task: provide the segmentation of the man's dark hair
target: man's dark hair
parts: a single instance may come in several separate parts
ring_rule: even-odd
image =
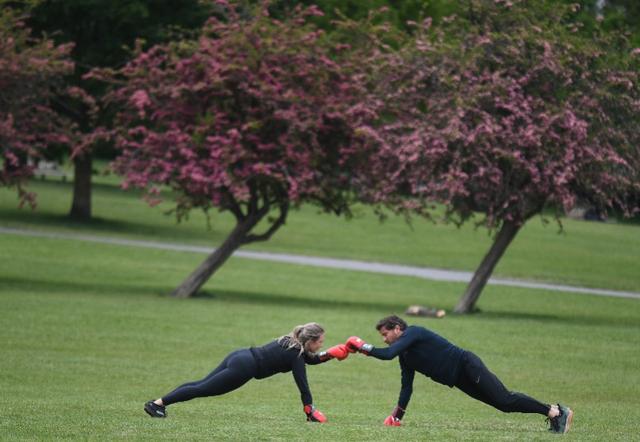
[[[387,331],[393,329],[398,325],[403,332],[407,328],[407,324],[404,320],[399,317],[395,315],[391,315],[380,320],[376,325],[376,330],[380,331],[380,329],[384,327]]]

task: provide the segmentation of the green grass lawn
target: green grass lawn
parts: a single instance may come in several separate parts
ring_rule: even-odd
[[[289,373],[250,383],[225,397],[200,399],[169,407],[169,419],[151,419],[141,410],[144,401],[163,395],[181,383],[205,376],[228,352],[241,347],[263,344],[303,322],[317,321],[325,325],[327,347],[355,333],[375,344],[382,344],[373,326],[381,316],[403,312],[407,305],[418,303],[452,309],[465,285],[232,258],[193,300],[177,300],[166,296],[202,259],[202,255],[73,241],[0,235],[0,439],[165,440],[550,440],[541,415],[504,414],[423,377],[416,377],[413,397],[401,428],[383,428],[382,421],[395,405],[399,390],[398,361],[382,362],[359,355],[307,369],[315,403],[328,417],[328,424],[306,424],[296,387]],[[478,353],[507,386],[548,402],[562,401],[577,411],[569,440],[639,440],[640,406],[640,303],[634,300],[489,286],[479,301],[482,313],[463,317],[450,315],[440,320],[418,318],[408,321],[434,329],[455,343]],[[485,232],[416,223],[412,231],[396,218],[381,225],[368,213],[348,222],[302,208],[270,242],[249,248],[473,270],[490,242]],[[534,220],[522,232],[498,269],[502,275],[637,291],[639,286],[637,226],[567,221],[565,236]],[[16,210],[14,194],[0,189],[0,225],[5,226],[214,245],[231,225],[228,218],[215,216],[212,231],[207,231],[199,214],[181,226],[106,182],[97,186],[94,201],[97,220],[87,225],[68,222],[64,216],[70,201],[69,184],[36,182],[41,204],[36,212]]]
[[[4,439],[324,440],[548,440],[543,417],[533,415],[503,414],[425,378],[416,377],[414,395],[401,428],[384,428],[381,422],[394,406],[399,390],[398,361],[383,362],[356,355],[346,360],[307,368],[315,403],[330,418],[326,425],[306,424],[290,373],[254,382],[224,397],[201,399],[169,407],[170,417],[165,420],[150,419],[141,411],[144,401],[165,394],[180,383],[205,376],[230,350],[265,343],[301,323],[317,320],[327,328],[327,346],[354,334],[381,345],[372,324],[383,315],[402,312],[407,304],[428,302],[451,309],[461,288],[459,284],[428,282],[412,279],[234,259],[209,283],[203,297],[185,301],[165,296],[175,282],[198,262],[197,255],[59,240],[2,236],[0,279],[1,283],[0,358],[0,435]],[[570,440],[631,440],[637,437],[637,425],[640,420],[640,376],[636,366],[640,356],[640,311],[638,301],[496,287],[484,295],[482,314],[410,321],[436,330],[463,347],[476,351],[507,385],[546,401],[563,401],[577,410]]]

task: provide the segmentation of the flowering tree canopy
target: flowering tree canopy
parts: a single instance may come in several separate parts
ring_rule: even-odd
[[[0,10],[0,155],[2,162],[0,173],[0,186],[16,186],[22,203],[28,202],[33,206],[35,202],[34,195],[25,191],[23,182],[32,175],[34,161],[41,157],[45,148],[51,144],[67,142],[70,126],[52,108],[51,101],[61,86],[63,77],[73,70],[73,65],[69,60],[70,45],[55,46],[50,40],[32,40],[23,21],[9,10]]]
[[[484,215],[479,223],[498,230],[496,242],[478,270],[457,310],[463,313],[471,308],[500,257],[519,229],[529,218],[547,208],[555,208],[557,216],[581,202],[603,209],[616,208],[628,215],[637,212],[640,187],[640,95],[639,60],[622,37],[596,36],[587,41],[577,35],[573,9],[514,0],[489,2],[469,0],[465,4],[466,12],[437,31],[430,29],[428,21],[419,26],[411,43],[400,50],[380,53],[379,73],[384,79],[373,92],[375,100],[386,96],[385,112],[393,116],[376,130],[386,152],[387,177],[370,197],[397,207],[407,207],[407,193],[413,196],[411,208],[427,214],[431,203],[438,202],[445,206],[447,219],[460,223],[478,214]]]
[[[107,98],[124,107],[118,116],[120,131],[117,143],[122,152],[113,167],[124,176],[124,185],[144,188],[152,202],[156,201],[162,186],[168,186],[177,193],[176,211],[179,218],[194,208],[230,211],[238,221],[236,227],[224,243],[173,294],[188,297],[197,290],[238,246],[254,241],[267,240],[285,221],[290,207],[308,201],[337,214],[349,214],[353,171],[366,163],[366,152],[354,131],[363,111],[353,104],[358,93],[358,83],[351,78],[347,64],[338,63],[341,49],[324,43],[324,33],[308,23],[307,17],[322,13],[316,8],[297,9],[291,18],[277,20],[269,17],[266,6],[251,17],[239,13],[226,1],[217,1],[225,13],[209,20],[198,40],[156,46],[138,56],[118,72],[95,74],[111,81],[123,80]],[[262,219],[268,220],[268,227],[261,233],[251,232]]]

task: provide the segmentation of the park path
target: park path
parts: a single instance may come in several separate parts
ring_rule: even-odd
[[[463,271],[447,270],[381,263],[307,256],[288,254],[241,250],[234,253],[234,257],[241,258],[338,269],[394,275],[409,276],[431,280],[467,283],[471,280],[472,273]],[[49,232],[0,227],[0,234],[82,241],[107,244],[207,254],[209,254],[215,249],[206,247],[162,242],[137,240],[81,234]],[[530,281],[498,278],[491,278],[487,284],[594,295],[636,299],[640,299],[640,293],[593,288],[588,288]]]

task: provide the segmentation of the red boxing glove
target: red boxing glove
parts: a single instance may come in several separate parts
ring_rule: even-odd
[[[384,425],[387,426],[401,426],[401,422],[398,418],[391,415],[384,420]]]
[[[344,360],[348,356],[349,352],[345,344],[339,344],[317,354],[322,362],[335,358],[339,360]]]
[[[347,358],[349,354],[349,352],[346,345],[344,344],[340,344],[329,348],[326,352],[328,355],[341,361]]]
[[[399,406],[396,406],[392,412],[393,413],[384,420],[384,425],[387,426],[401,426],[401,420],[404,415],[405,412],[406,411]]]
[[[304,405],[304,411],[307,416],[307,421],[323,423],[327,421],[327,418],[325,417],[323,413],[318,410],[311,404],[312,405]]]
[[[347,349],[351,352],[357,351],[367,355],[373,347],[371,344],[368,344],[360,338],[356,336],[350,336],[346,342]]]

